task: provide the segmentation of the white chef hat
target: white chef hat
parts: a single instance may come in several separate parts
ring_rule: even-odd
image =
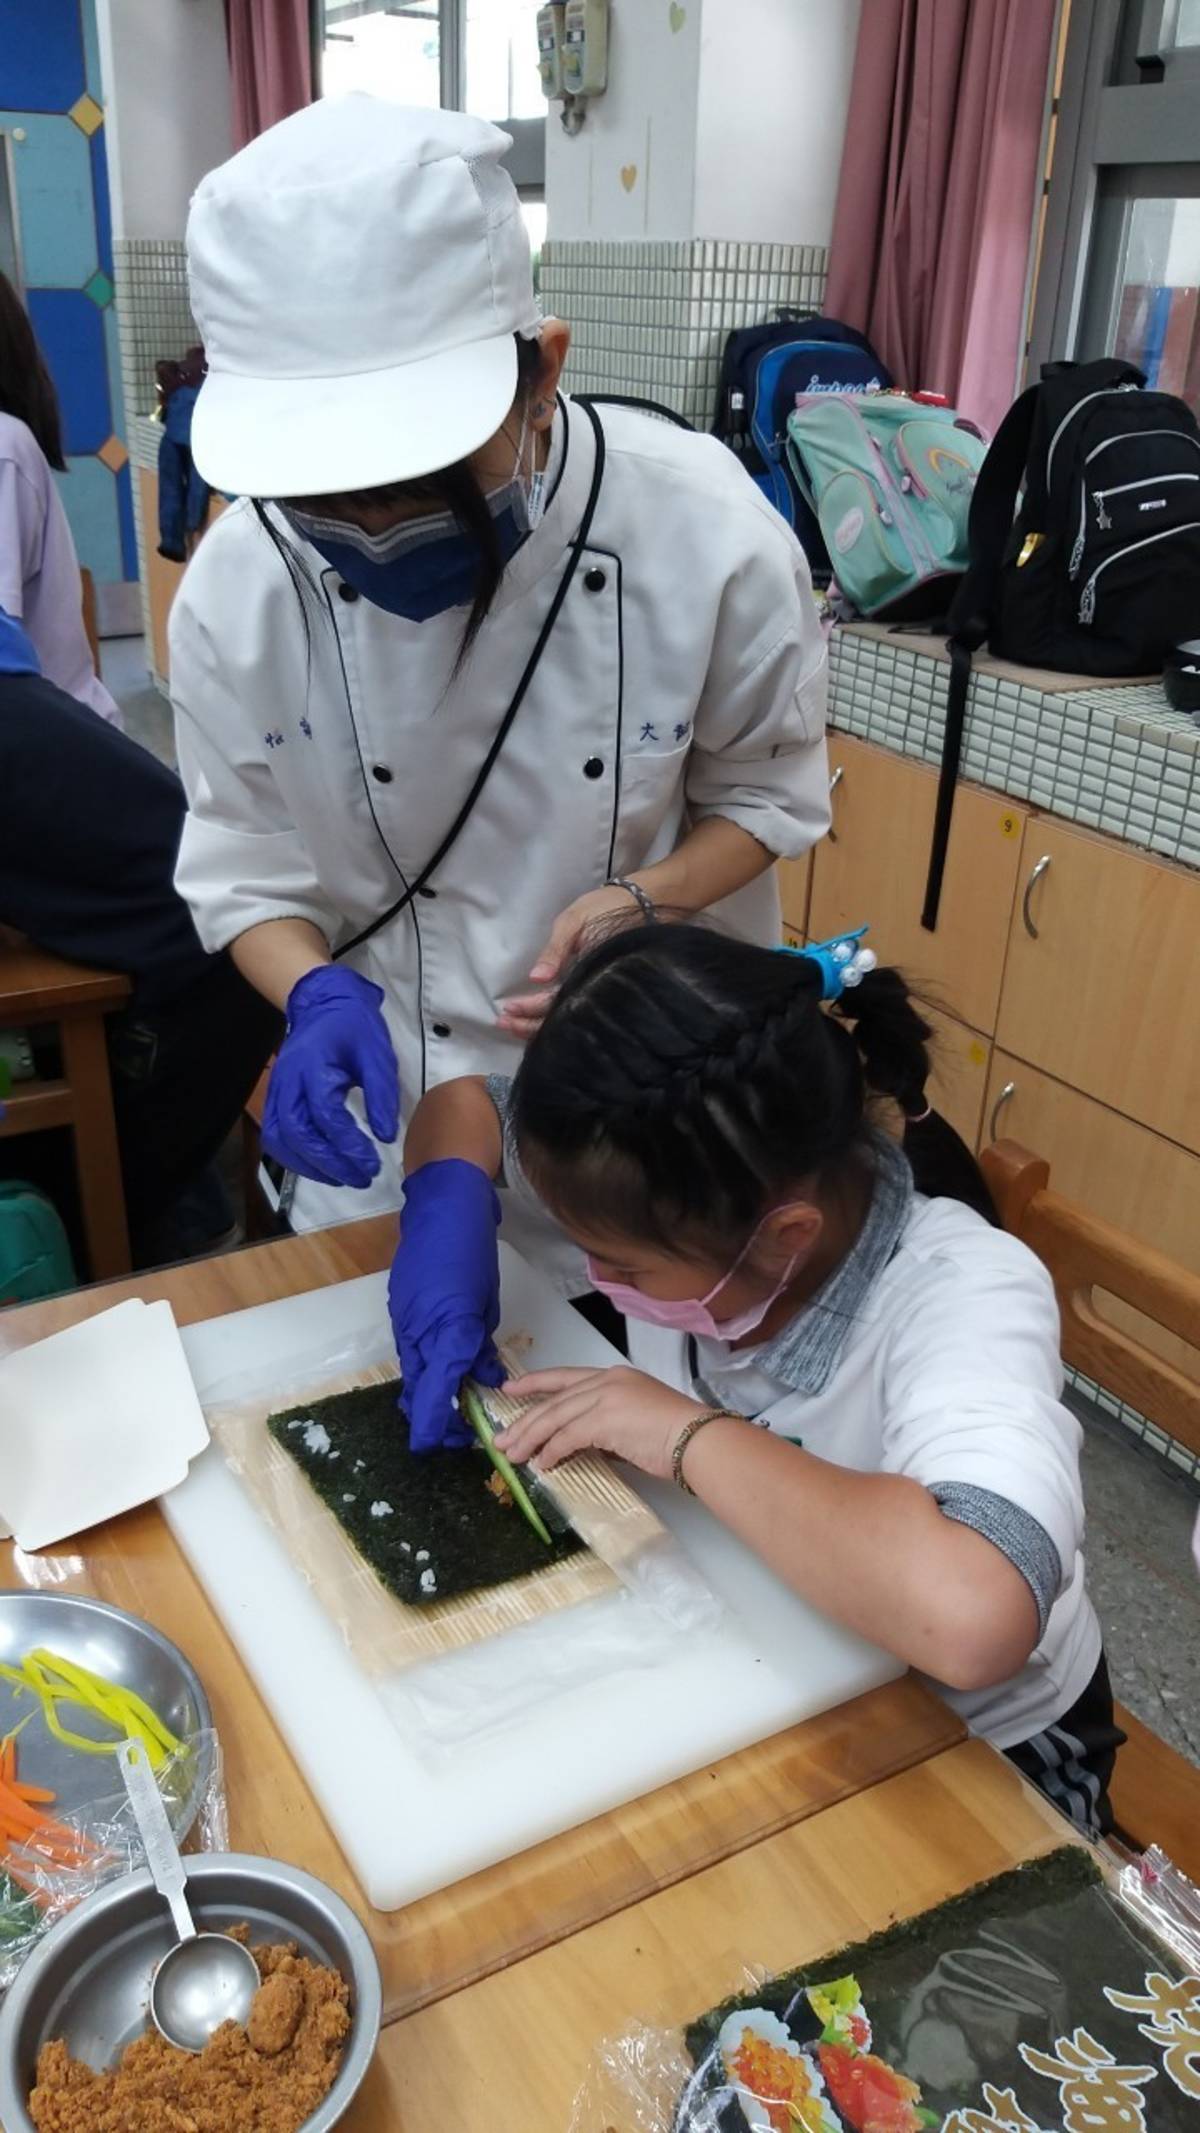
[[[538,332],[529,245],[516,190],[501,163],[511,138],[486,122],[453,112],[412,109],[361,94],[318,102],[270,129],[201,181],[191,206],[186,239],[192,304],[209,365],[193,419],[192,450],[200,473],[216,489],[262,497],[330,493],[420,477],[477,451],[502,423],[517,391],[516,336]]]

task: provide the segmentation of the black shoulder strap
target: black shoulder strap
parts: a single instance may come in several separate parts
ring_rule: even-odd
[[[588,541],[600,494],[606,462],[606,448],[603,428],[593,408],[584,401],[584,409],[595,436],[595,458],[588,497],[568,558],[549,609],[513,695],[462,805],[432,856],[393,904],[334,952],[333,961],[337,961],[372,938],[410,905],[451,851],[470,818],[510,732],[545,651]]]
[[[987,452],[974,486],[968,520],[968,567],[956,591],[949,615],[950,634],[975,649],[985,640],[993,612],[1001,563],[1012,529],[1017,499],[1027,462],[1041,386],[1034,385],[1021,394],[1006,413]]]
[[[620,394],[600,393],[572,394],[572,402],[586,408],[600,406],[618,406],[649,413],[687,431],[694,431],[694,425],[676,411],[661,403],[644,397]]]
[[[928,931],[936,929],[950,833],[955,790],[960,770],[973,654],[986,641],[994,614],[1001,562],[1012,531],[1016,503],[1028,455],[1041,387],[1033,385],[1018,397],[1002,421],[978,475],[971,503],[968,526],[969,564],[948,613],[950,665],[944,737],[934,823],[921,924]]]

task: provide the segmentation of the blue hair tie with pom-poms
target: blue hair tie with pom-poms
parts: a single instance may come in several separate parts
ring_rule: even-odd
[[[877,967],[877,957],[871,949],[857,946],[869,928],[866,924],[846,934],[800,948],[782,946],[779,952],[808,959],[816,963],[821,974],[823,1002],[836,1002],[846,990],[855,988],[867,973]]]

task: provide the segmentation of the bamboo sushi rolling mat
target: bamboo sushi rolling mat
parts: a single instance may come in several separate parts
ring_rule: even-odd
[[[586,1545],[580,1552],[510,1582],[418,1606],[404,1604],[386,1589],[302,1472],[266,1428],[270,1415],[301,1404],[290,1390],[285,1400],[264,1397],[210,1410],[207,1417],[213,1438],[328,1613],[337,1621],[359,1665],[376,1676],[441,1656],[615,1590],[621,1565],[666,1534],[657,1517],[603,1458],[591,1455],[574,1459],[542,1480]],[[397,1379],[393,1368],[379,1364],[323,1381],[304,1396],[313,1401]],[[493,1420],[502,1428],[528,1405],[480,1388]]]

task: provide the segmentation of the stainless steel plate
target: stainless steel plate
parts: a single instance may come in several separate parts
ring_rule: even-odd
[[[41,2047],[53,2038],[64,2037],[72,2054],[103,2072],[147,2026],[150,1980],[157,1962],[175,1941],[169,1913],[144,1871],[104,1888],[59,1922],[22,1968],[0,2011],[0,2123],[8,2133],[35,2133],[26,2107]],[[222,1930],[245,1921],[250,1927],[251,1945],[287,1940],[296,1942],[302,1954],[340,1970],[351,1988],[352,2029],[337,2080],[325,2101],[305,2123],[304,2133],[328,2133],[348,2108],[369,2067],[378,2040],[382,1997],[378,1964],[365,1929],[344,1901],[303,1871],[265,1858],[218,1853],[187,1860],[189,1901],[201,1930]]]
[[[18,1667],[30,1650],[42,1647],[138,1693],[178,1738],[204,1734],[194,1763],[167,1804],[177,1839],[181,1844],[194,1823],[211,1774],[213,1750],[211,1709],[198,1676],[180,1651],[150,1625],[98,1600],[74,1595],[0,1590],[0,1660]],[[123,1786],[114,1756],[93,1756],[61,1745],[46,1727],[40,1704],[0,1677],[0,1739],[29,1716],[16,1744],[20,1780],[55,1791],[57,1816],[93,1809],[101,1819],[125,1819]],[[112,1729],[81,1707],[70,1705],[61,1712],[64,1726],[86,1738],[113,1739]]]

